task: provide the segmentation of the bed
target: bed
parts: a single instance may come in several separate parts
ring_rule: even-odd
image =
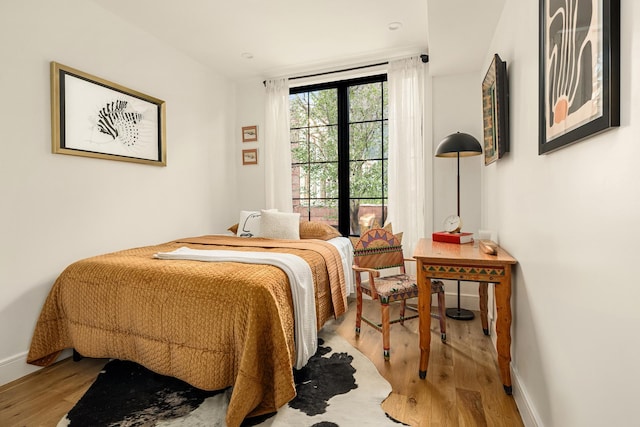
[[[27,363],[46,367],[55,362],[63,348],[73,348],[84,357],[111,358],[134,361],[160,374],[172,376],[205,390],[232,389],[226,420],[228,426],[238,426],[245,417],[273,412],[296,396],[292,370],[296,362],[295,318],[292,292],[289,278],[283,270],[273,265],[236,262],[202,262],[180,259],[157,259],[157,254],[171,253],[182,248],[206,251],[217,250],[264,254],[276,252],[300,257],[307,263],[313,277],[313,292],[316,327],[318,331],[329,319],[341,316],[347,309],[346,297],[350,291],[350,244],[347,238],[286,240],[215,235],[180,239],[158,245],[125,250],[81,260],[68,266],[55,282],[45,302],[33,335]]]

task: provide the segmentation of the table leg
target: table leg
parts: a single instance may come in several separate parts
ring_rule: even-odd
[[[498,362],[501,377],[505,391],[508,395],[512,395],[512,387],[510,371],[510,364],[511,358],[510,354],[511,340],[511,327],[512,317],[510,300],[511,296],[511,275],[510,268],[506,267],[506,276],[502,282],[496,284],[495,288],[496,310],[497,313],[496,326]]]
[[[479,304],[482,326],[483,331],[485,335],[489,335],[488,314],[488,282],[480,282],[479,287]]]
[[[431,322],[431,317],[430,313],[431,305],[431,292],[430,279],[426,278],[423,270],[423,266],[422,262],[418,262],[417,268],[418,268],[417,276],[418,286],[418,309],[420,314],[419,319],[419,334],[420,348],[419,377],[425,380],[427,371],[430,351],[430,344],[431,336],[430,332]]]

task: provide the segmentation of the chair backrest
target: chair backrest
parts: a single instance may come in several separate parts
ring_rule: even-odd
[[[400,267],[404,272],[404,255],[402,249],[401,243],[397,236],[382,228],[372,228],[360,236],[354,247],[354,264],[360,267],[375,269],[377,270],[389,268]]]

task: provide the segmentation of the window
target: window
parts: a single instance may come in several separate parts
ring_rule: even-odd
[[[360,226],[369,226],[375,222],[382,226],[386,218],[388,153],[388,99],[386,74],[369,77],[290,89],[290,100],[293,203],[294,211],[309,220],[320,221],[333,225],[344,235],[360,235]]]

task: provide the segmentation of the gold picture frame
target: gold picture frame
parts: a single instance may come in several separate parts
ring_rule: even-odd
[[[148,164],[159,166],[166,166],[165,102],[161,100],[56,62],[51,62],[51,101],[52,153]]]

